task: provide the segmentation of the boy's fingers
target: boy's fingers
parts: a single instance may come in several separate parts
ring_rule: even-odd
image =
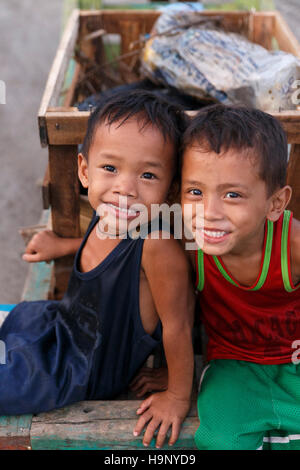
[[[148,409],[152,402],[152,399],[153,395],[151,395],[151,396],[142,402],[137,411],[137,414],[142,414]]]
[[[142,368],[139,372],[133,379],[130,384],[130,387],[134,386],[136,383],[142,379],[148,377],[146,376],[151,376],[152,372],[151,373],[151,369],[147,368]]]
[[[153,418],[148,425],[144,435],[143,442],[143,443],[145,446],[149,446],[156,430],[159,426],[161,422],[158,420]]]
[[[139,419],[135,427],[133,432],[134,436],[138,436],[141,432],[145,426],[148,421],[152,418],[152,415],[149,413],[144,413]]]
[[[177,421],[175,422],[174,422],[172,426],[172,430],[170,438],[168,443],[171,447],[176,442],[179,436],[181,423]]]
[[[150,386],[146,385],[145,386],[137,391],[135,391],[136,396],[137,398],[141,398],[145,395],[153,390]]]
[[[139,380],[129,387],[134,391],[135,391],[145,386],[149,385],[149,384],[153,386],[154,383],[152,378],[148,377],[141,377]]]
[[[156,448],[161,448],[163,445],[165,441],[166,435],[170,426],[168,425],[170,424],[164,424],[162,423],[159,430],[156,441]]]
[[[39,255],[37,253],[33,254],[29,253],[25,253],[22,255],[22,259],[25,261],[30,262],[38,262],[39,260]]]

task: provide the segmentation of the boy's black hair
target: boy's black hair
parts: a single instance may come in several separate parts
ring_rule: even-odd
[[[177,158],[180,147],[181,137],[186,125],[186,117],[183,108],[168,101],[158,96],[154,92],[145,90],[136,90],[132,91],[121,91],[117,93],[113,93],[103,99],[98,105],[89,118],[87,132],[82,145],[81,152],[87,160],[96,130],[100,124],[106,123],[110,125],[118,122],[120,126],[129,119],[135,117],[141,125],[141,130],[147,126],[151,125],[159,130],[163,136],[165,140],[169,139],[174,145],[176,156]]]
[[[267,188],[268,196],[272,194],[279,188],[283,187],[286,183],[286,176],[288,156],[287,155],[287,142],[286,135],[279,121],[272,116],[260,110],[238,106],[226,106],[221,104],[217,104],[208,107],[200,111],[189,123],[183,137],[183,151],[190,146],[198,146],[219,154],[227,151],[232,148],[258,158],[260,167],[259,175],[266,184]]]

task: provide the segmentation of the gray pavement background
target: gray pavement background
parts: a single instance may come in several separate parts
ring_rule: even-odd
[[[63,10],[63,0],[0,0],[0,79],[6,83],[6,104],[0,104],[0,212],[1,216],[0,231],[0,303],[17,303],[20,299],[29,265],[20,259],[25,247],[18,233],[19,227],[38,223],[42,209],[41,190],[37,183],[43,177],[47,162],[47,150],[40,147],[37,122],[37,113],[50,68],[60,39]],[[275,0],[275,6],[283,15],[300,42],[300,0],[291,0],[283,1]]]
[[[6,83],[6,104],[0,104],[0,212],[1,216],[0,231],[0,303],[17,303],[20,299],[29,265],[21,259],[24,248],[24,243],[18,233],[19,227],[38,223],[42,209],[41,189],[36,182],[43,177],[47,161],[47,150],[41,148],[38,135],[37,116],[39,106],[49,70],[55,54],[61,34],[62,0],[0,0],[0,79]]]

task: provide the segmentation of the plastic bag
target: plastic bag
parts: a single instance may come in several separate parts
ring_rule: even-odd
[[[142,74],[155,82],[175,87],[188,94],[200,98],[209,96],[225,104],[242,104],[258,108],[267,111],[277,111],[296,108],[290,96],[294,93],[293,83],[300,78],[300,61],[294,55],[279,51],[269,51],[257,44],[251,42],[241,35],[234,33],[229,33],[219,29],[213,24],[202,23],[204,17],[197,13],[182,12],[174,14],[163,14],[158,18],[151,35],[144,48],[142,60]]]

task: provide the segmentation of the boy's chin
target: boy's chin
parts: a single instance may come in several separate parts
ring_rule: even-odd
[[[221,256],[227,254],[230,250],[228,243],[223,242],[219,243],[209,243],[206,241],[201,237],[195,237],[195,244],[197,247],[197,249],[202,249],[203,253],[211,256]]]
[[[127,235],[128,229],[128,223],[125,222],[127,221],[123,221],[123,223],[114,224],[110,224],[106,222],[104,222],[100,219],[97,225],[97,234],[98,238],[102,239],[113,238],[122,238]]]

